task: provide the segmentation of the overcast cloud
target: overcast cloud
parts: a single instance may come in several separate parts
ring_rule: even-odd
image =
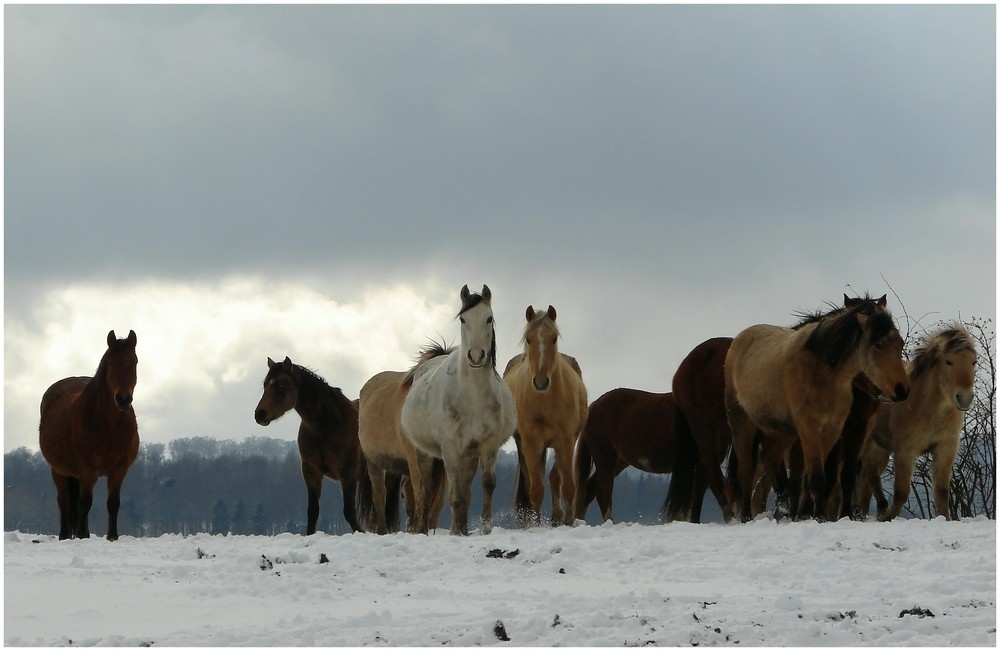
[[[761,322],[788,324],[795,309],[816,309],[846,293],[886,294],[904,332],[903,311],[921,323],[996,314],[996,98],[995,6],[241,6],[5,6],[5,449],[37,445],[38,400],[51,381],[94,371],[108,330],[138,332],[140,364],[136,404],[142,439],[164,441],[180,436],[295,436],[292,416],[263,431],[251,420],[268,357],[293,356],[354,396],[368,377],[387,368],[405,368],[428,336],[457,340],[458,288],[492,286],[502,361],[515,354],[526,304],[557,306],[565,351],[580,358],[591,400],[619,385],[666,392],[678,362],[699,342]]]

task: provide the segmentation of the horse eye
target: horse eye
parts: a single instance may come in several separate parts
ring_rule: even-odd
[[[494,320],[493,316],[489,316],[487,319],[487,324],[493,324]]]
[[[946,360],[946,364],[949,366],[953,366],[953,364],[952,360],[948,359],[950,360]]]
[[[464,318],[464,317],[460,317],[460,322],[463,326],[466,322]]]

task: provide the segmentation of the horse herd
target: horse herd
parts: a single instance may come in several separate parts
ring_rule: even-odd
[[[547,448],[554,449],[554,461],[549,476],[552,524],[574,524],[596,498],[603,519],[611,519],[613,479],[629,465],[653,473],[673,473],[663,508],[664,519],[700,522],[703,497],[711,489],[727,521],[738,515],[745,522],[765,509],[773,489],[775,518],[865,518],[873,494],[881,521],[895,518],[907,501],[914,459],[931,452],[936,513],[949,517],[950,477],[965,411],[972,405],[976,355],[974,340],[959,323],[946,326],[925,339],[907,363],[903,359],[904,343],[883,298],[844,298],[844,305],[801,317],[793,328],[757,324],[732,337],[715,337],[696,346],[677,367],[669,394],[622,388],[609,391],[589,405],[581,369],[575,358],[560,352],[556,309],[526,309],[522,352],[510,360],[501,376],[497,371],[496,336],[489,287],[477,294],[461,288],[460,346],[431,344],[408,371],[382,371],[367,381],[354,402],[303,365],[270,360],[254,420],[264,427],[293,408],[301,418],[298,443],[307,495],[307,534],[315,533],[324,476],[341,482],[345,518],[354,531],[398,531],[402,492],[411,532],[434,530],[448,494],[452,534],[467,534],[473,478],[481,468],[483,532],[490,531],[497,451],[513,435],[520,463],[515,512],[521,526],[541,524]],[[40,449],[51,467],[60,515],[60,539],[90,536],[87,521],[97,477],[108,477],[108,540],[116,539],[121,484],[139,449],[132,397],[136,381],[136,334],[118,340],[112,330],[95,376],[60,379],[44,393],[41,404]],[[895,466],[892,504],[885,499],[880,481],[891,453]]]

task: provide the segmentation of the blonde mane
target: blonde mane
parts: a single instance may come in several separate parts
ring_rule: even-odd
[[[926,338],[923,344],[916,349],[910,362],[911,378],[915,379],[938,363],[943,355],[950,352],[958,352],[968,350],[976,353],[975,342],[971,335],[962,324],[954,322],[943,327]]]

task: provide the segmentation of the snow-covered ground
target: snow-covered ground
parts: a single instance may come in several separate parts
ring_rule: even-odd
[[[4,645],[249,646],[448,646],[819,645],[996,646],[996,522],[980,518],[961,522],[900,520],[894,522],[778,523],[766,519],[747,524],[604,525],[524,530],[495,529],[491,534],[453,537],[440,530],[436,535],[252,536],[168,535],[152,539],[59,541],[51,537],[12,532],[5,533]]]

